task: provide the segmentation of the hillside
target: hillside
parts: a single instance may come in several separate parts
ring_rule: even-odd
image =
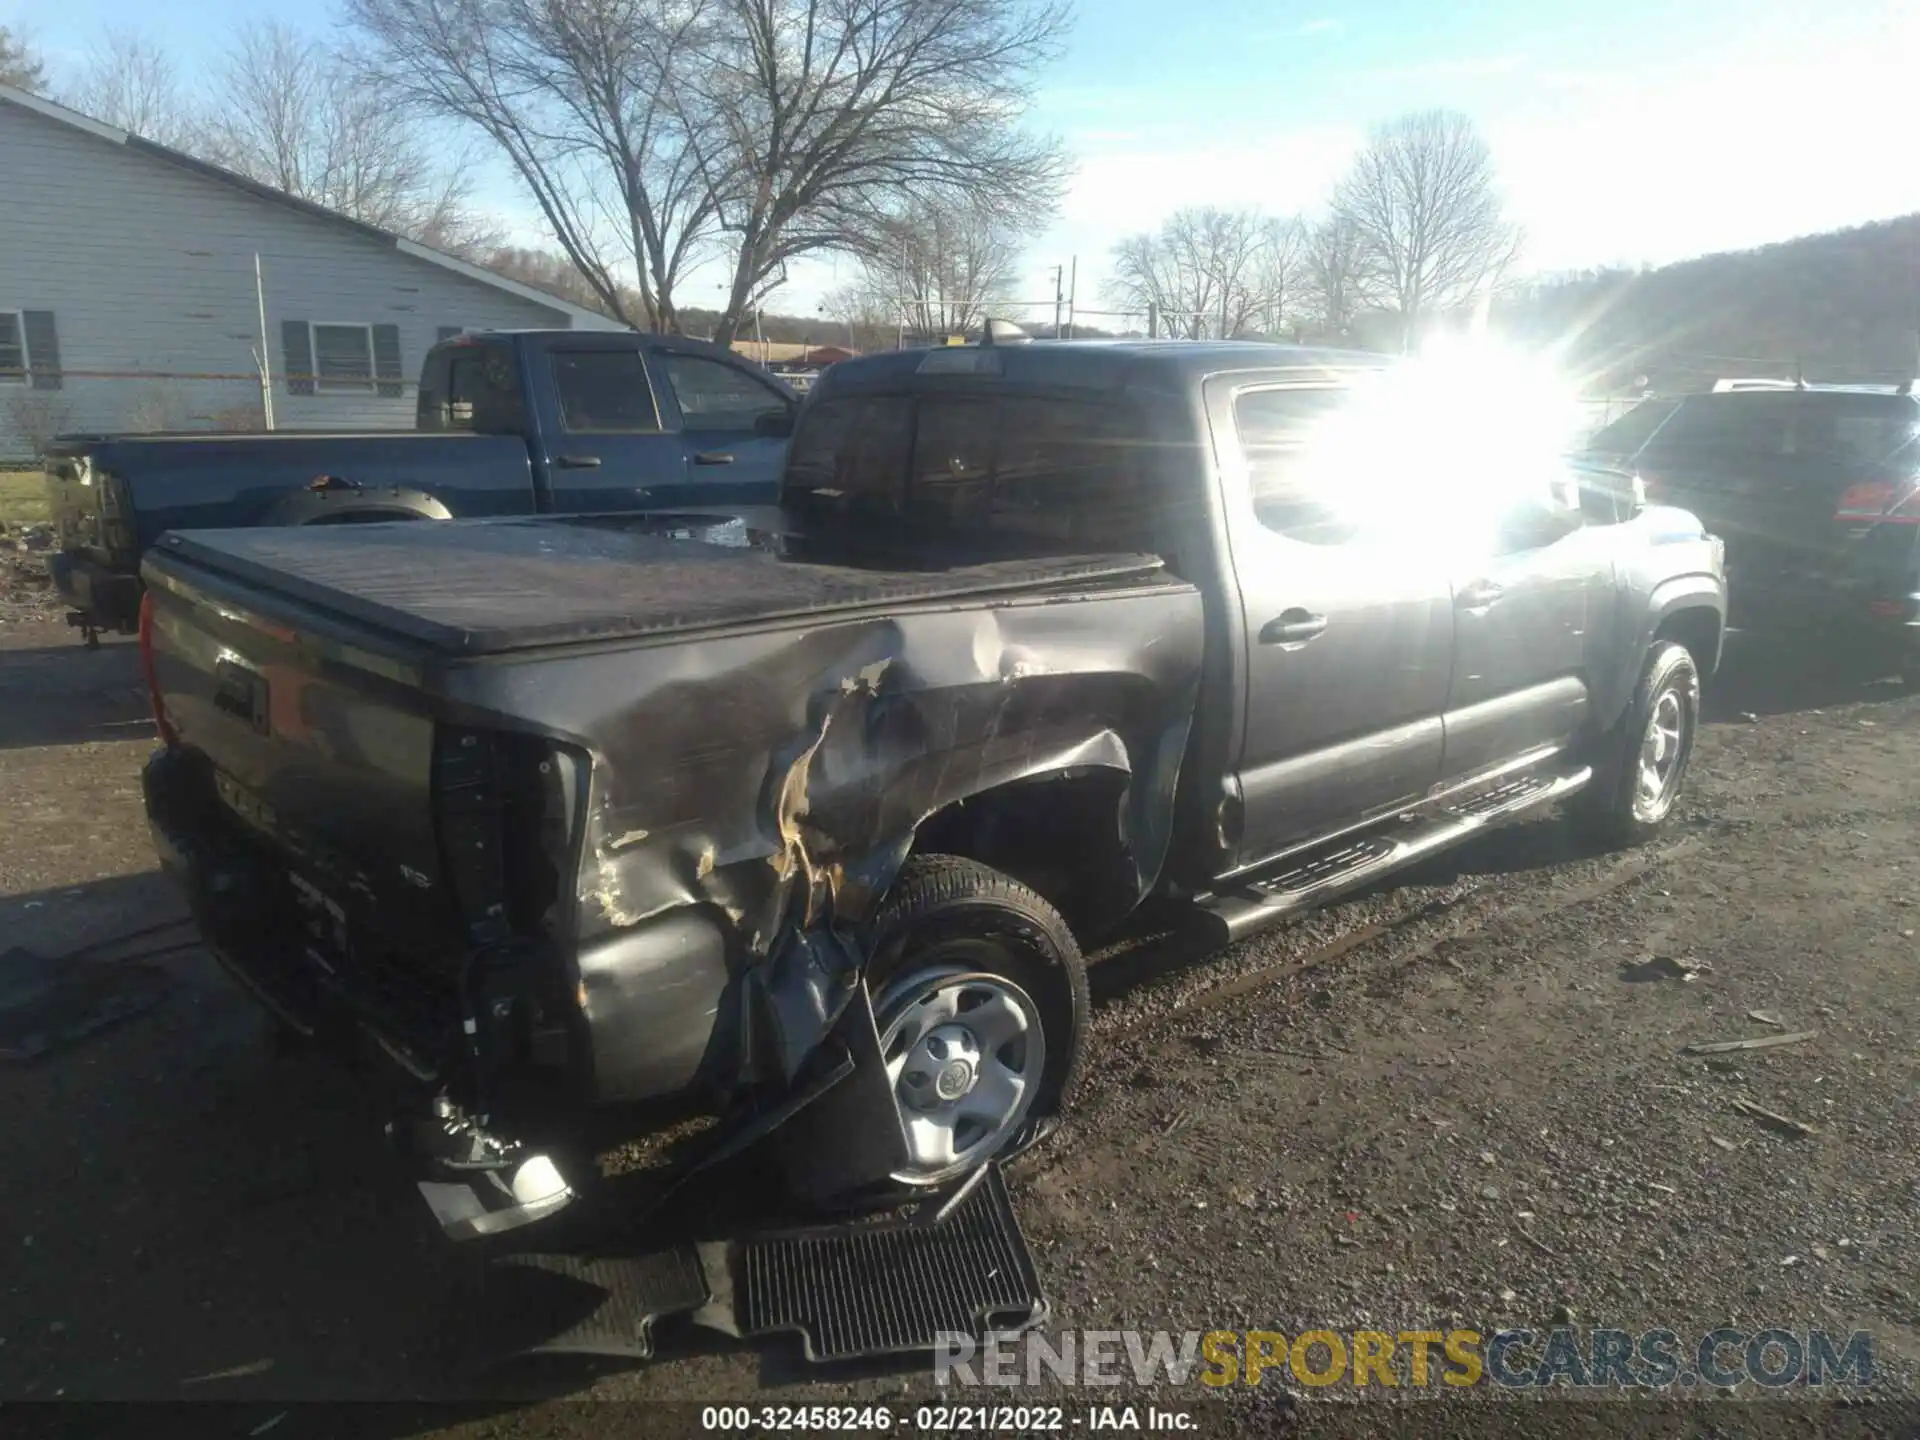
[[[1623,388],[1644,374],[1658,390],[1684,390],[1721,376],[1791,376],[1798,365],[1809,379],[1868,381],[1911,379],[1920,368],[1920,219],[1920,213],[1852,229],[1799,238],[1748,251],[1714,254],[1639,272],[1602,272],[1533,283],[1495,307],[1494,324],[1507,336],[1532,342],[1568,341],[1570,359],[1595,391]]]

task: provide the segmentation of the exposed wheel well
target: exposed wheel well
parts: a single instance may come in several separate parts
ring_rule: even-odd
[[[1010,783],[954,803],[934,813],[917,828],[911,855],[950,854],[976,860],[1029,886],[1060,911],[1078,936],[1096,933],[1123,917],[1136,901],[1134,864],[1128,844],[1124,803],[1131,777],[1122,771],[1101,767]]]
[[[1712,610],[1705,607],[1695,607],[1678,611],[1664,618],[1656,630],[1654,642],[1671,641],[1681,644],[1689,651],[1701,675],[1711,674],[1716,665],[1721,639],[1721,618]]]

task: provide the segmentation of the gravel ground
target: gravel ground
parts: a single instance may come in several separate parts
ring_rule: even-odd
[[[1687,803],[1661,841],[1628,855],[1581,855],[1551,821],[1510,828],[1384,888],[1219,954],[1147,929],[1095,970],[1096,1020],[1080,1095],[1062,1132],[1012,1169],[1014,1196],[1054,1307],[1051,1330],[1546,1330],[1558,1323],[1699,1335],[1721,1326],[1870,1332],[1877,1385],[1852,1407],[1804,1394],[1686,1408],[1458,1393],[1247,1386],[1097,1394],[1191,1410],[1211,1434],[1909,1434],[1920,1366],[1920,980],[1914,929],[1920,925],[1920,702],[1849,672],[1844,661],[1736,642],[1714,693]],[[753,1350],[692,1329],[663,1331],[661,1360],[647,1367],[473,1377],[460,1338],[472,1318],[472,1256],[444,1244],[375,1141],[379,1078],[332,1062],[270,1058],[247,1006],[195,951],[158,958],[176,985],[160,1008],[41,1063],[0,1068],[1,1398],[243,1399],[263,1422],[298,1400],[462,1398],[465,1411],[356,1411],[382,1433],[542,1434],[665,1433],[669,1411],[595,1409],[575,1401],[921,1402],[934,1394],[923,1368],[810,1374],[782,1347]],[[147,746],[135,666],[123,642],[84,653],[66,629],[30,622],[0,629],[0,938],[50,952],[178,914],[152,870],[134,776]],[[1807,1031],[1811,1038],[1771,1048],[1696,1057],[1687,1045]],[[1798,1135],[1736,1108],[1739,1100],[1807,1125]],[[277,1435],[340,1433],[294,1412]],[[1052,1391],[1078,1417],[1089,1393]]]

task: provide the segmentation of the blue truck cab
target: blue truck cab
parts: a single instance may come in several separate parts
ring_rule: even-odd
[[[625,332],[512,331],[465,334],[433,347],[423,362],[413,431],[62,436],[49,450],[44,464],[59,543],[51,567],[73,624],[92,642],[103,631],[133,632],[138,622],[141,558],[166,531],[559,513],[591,513],[770,503],[775,497],[798,399],[781,380],[725,348],[684,337]]]

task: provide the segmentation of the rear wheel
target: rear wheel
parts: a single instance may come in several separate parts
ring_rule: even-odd
[[[1659,831],[1680,797],[1701,714],[1699,670],[1685,647],[1675,642],[1658,642],[1650,652],[1629,708],[1602,745],[1591,783],[1575,802],[1575,823],[1601,843],[1617,848],[1643,843]]]
[[[1087,1009],[1085,964],[1077,943],[1058,912],[1032,889],[978,862],[951,856],[923,856],[908,861],[876,919],[867,976],[886,1066],[909,1159],[893,1180],[915,1187],[941,1184],[1017,1147],[1039,1121],[1057,1111],[1077,1068]]]

